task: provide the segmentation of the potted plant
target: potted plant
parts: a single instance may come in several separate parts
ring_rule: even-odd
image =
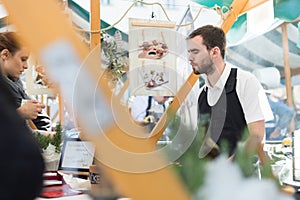
[[[42,153],[46,166],[45,165],[46,170],[57,170],[63,141],[64,137],[64,134],[63,127],[60,123],[56,125],[56,129],[54,134],[44,134],[39,131],[35,131],[34,130],[33,135],[39,146],[42,152]]]

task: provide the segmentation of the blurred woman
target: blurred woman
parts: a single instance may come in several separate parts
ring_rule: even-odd
[[[0,50],[1,54],[0,65],[1,72],[5,73],[0,75],[0,133],[1,137],[0,144],[0,151],[1,163],[0,167],[1,175],[0,189],[1,199],[14,200],[20,199],[25,200],[33,200],[40,194],[43,184],[43,179],[44,163],[39,148],[30,131],[16,110],[17,106],[21,102],[16,102],[17,87],[7,83],[7,80],[16,81],[27,66],[26,61],[28,57],[28,52],[21,48],[16,40],[15,33],[6,33],[0,33]],[[30,101],[26,106],[17,110],[23,117],[34,118],[35,115],[34,110],[38,112],[40,107],[38,103],[34,101]]]
[[[19,78],[22,74],[28,67],[27,61],[29,56],[29,52],[26,48],[17,38],[17,34],[13,32],[6,32],[0,34],[0,57],[1,55],[0,64],[0,68],[2,72],[4,80],[8,85],[11,92],[13,96],[13,101],[18,112],[24,120],[28,120],[28,119],[32,120],[36,127],[40,130],[50,130],[50,118],[46,114],[41,111],[45,106],[37,101],[32,99],[28,96],[24,90],[22,82]]]

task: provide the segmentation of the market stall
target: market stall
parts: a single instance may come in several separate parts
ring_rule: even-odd
[[[128,115],[119,101],[123,90],[115,97],[103,75],[103,70],[99,68],[101,64],[100,53],[96,56],[85,60],[86,56],[93,53],[78,38],[70,24],[59,11],[52,1],[37,2],[33,0],[24,1],[18,0],[3,0],[9,13],[17,13],[10,18],[23,35],[23,39],[27,41],[35,53],[40,56],[43,63],[45,63],[50,74],[59,84],[64,97],[70,104],[74,102],[78,116],[83,128],[83,137],[94,142],[96,146],[96,157],[99,161],[104,173],[109,177],[115,187],[119,189],[121,193],[134,199],[190,199],[191,195],[184,185],[171,169],[160,152],[155,152],[156,143],[183,101],[191,90],[192,87],[200,77],[191,73],[184,84],[178,90],[171,105],[153,130],[151,137],[141,137],[143,130],[130,121]],[[235,1],[229,4],[230,9],[226,13],[222,27],[226,33],[239,15],[263,3],[264,1]],[[98,45],[100,32],[99,27],[99,17],[96,21],[92,27],[91,46],[94,47]],[[32,10],[36,8],[41,14],[38,19],[22,13],[24,9]],[[225,169],[231,169],[229,164],[224,159],[220,159],[216,164]],[[280,196],[280,192],[272,185],[272,191]],[[99,9],[91,10],[97,17],[99,14]],[[48,29],[55,30],[53,33],[49,34]],[[236,171],[239,175],[235,177],[240,181],[240,173]],[[172,188],[172,193],[164,187]],[[124,134],[125,130],[133,135]],[[100,6],[99,2],[94,2],[96,6]],[[72,93],[75,85],[76,92]],[[131,151],[135,154],[127,154]],[[213,166],[209,168],[214,171]],[[44,28],[46,23],[47,29]]]

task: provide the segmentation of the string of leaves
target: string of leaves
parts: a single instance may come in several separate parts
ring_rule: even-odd
[[[128,64],[127,57],[128,59],[128,51],[126,51],[123,47],[122,42],[123,44],[121,33],[118,31],[116,31],[114,37],[109,35],[105,32],[101,32],[101,43],[102,55],[104,62],[107,66],[106,72],[107,70],[111,76],[111,81],[114,83],[121,80],[122,76],[124,73],[124,69]]]

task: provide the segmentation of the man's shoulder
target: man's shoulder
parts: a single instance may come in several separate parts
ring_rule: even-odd
[[[229,71],[236,70],[237,70],[237,78],[241,77],[245,78],[249,78],[247,77],[251,78],[255,77],[251,72],[247,71],[236,66],[226,62],[226,66],[231,70]]]
[[[257,83],[255,82],[257,82],[257,78],[250,72],[239,68],[237,70],[237,77],[238,81],[247,82],[249,81]]]
[[[251,72],[244,70],[240,68],[237,68],[237,75],[244,76],[253,76],[253,74]]]

